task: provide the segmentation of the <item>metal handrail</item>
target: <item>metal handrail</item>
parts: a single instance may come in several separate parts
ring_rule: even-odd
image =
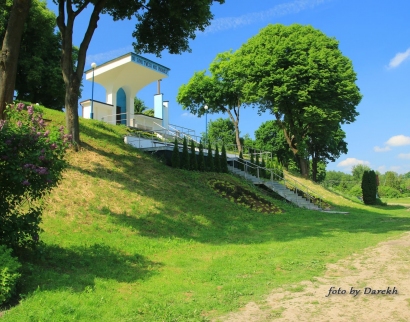
[[[322,203],[323,197],[318,194],[316,194],[319,198],[316,197],[309,193],[309,188],[293,179],[294,178],[286,179],[277,174],[274,170],[254,164],[248,161],[242,161],[233,159],[228,162],[233,162],[233,168],[235,168],[235,162],[243,165],[245,173],[245,178],[247,178],[247,174],[254,176],[253,174],[249,173],[248,168],[255,168],[256,176],[259,180],[263,181],[260,176],[260,170],[262,169],[270,173],[270,179],[262,178],[271,182],[276,181],[284,181],[284,186],[288,185],[295,189],[295,192],[298,196],[298,191],[300,191],[308,197],[309,202],[313,203],[314,199],[319,199],[319,208],[323,209],[322,208]],[[307,190],[299,189],[296,184],[292,183],[292,181],[297,182],[301,186]],[[280,180],[273,180],[274,176]],[[299,205],[298,201],[297,203],[298,207]]]

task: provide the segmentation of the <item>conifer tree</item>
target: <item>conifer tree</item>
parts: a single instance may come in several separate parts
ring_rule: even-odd
[[[261,167],[260,172],[261,170],[261,177],[266,178],[267,178],[267,172],[265,168],[266,168],[266,165],[263,156],[262,158]]]
[[[253,153],[251,153],[250,164],[251,162],[251,167],[249,169],[249,173],[254,175],[255,174],[255,170],[254,165],[255,161],[254,158]]]
[[[199,147],[198,164],[198,170],[200,171],[204,171],[206,170],[205,161],[203,150],[203,146],[202,142],[200,142]]]
[[[207,171],[213,172],[215,171],[214,166],[214,162],[212,154],[212,148],[210,142],[208,145],[207,166]]]
[[[215,172],[220,173],[221,171],[221,163],[220,156],[219,152],[218,145],[216,145],[214,158],[214,162]]]
[[[240,151],[239,158],[239,166],[238,168],[243,171],[244,171],[244,162],[243,155],[242,151]]]
[[[208,143],[208,156],[206,160],[207,162],[207,170],[214,173],[215,169],[214,159],[212,155],[212,150],[211,143]]]
[[[190,168],[189,155],[188,151],[188,147],[186,137],[184,137],[183,146],[183,148],[181,162],[180,167],[181,165],[181,169],[189,170]]]
[[[363,172],[362,181],[361,185],[363,197],[363,202],[367,205],[372,205],[376,204],[377,183],[376,176],[375,172],[373,170],[369,171],[367,170]]]
[[[175,138],[173,151],[172,154],[172,158],[171,160],[173,169],[174,168],[180,168],[180,155],[177,138]]]
[[[229,173],[228,172],[227,156],[226,151],[225,144],[223,143],[222,147],[221,158],[221,172],[225,173]]]
[[[190,170],[194,171],[198,170],[198,167],[196,154],[194,142],[195,141],[191,140],[190,151],[191,149],[190,160]]]

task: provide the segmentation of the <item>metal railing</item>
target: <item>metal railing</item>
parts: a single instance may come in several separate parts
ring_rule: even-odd
[[[263,182],[283,182],[283,185],[287,188],[289,185],[291,188],[298,197],[300,192],[302,195],[301,197],[306,199],[311,203],[316,204],[322,210],[322,203],[323,197],[316,193],[315,192],[316,198],[313,194],[310,188],[298,182],[292,178],[287,178],[283,177],[276,173],[274,169],[259,166],[248,161],[244,161],[239,159],[233,159],[227,162],[232,163],[232,167],[241,170],[245,172],[244,176],[246,180],[247,178],[252,176]],[[296,198],[296,203],[299,207],[299,198]],[[270,174],[266,176],[266,177],[261,174]],[[314,203],[318,201],[318,204]]]

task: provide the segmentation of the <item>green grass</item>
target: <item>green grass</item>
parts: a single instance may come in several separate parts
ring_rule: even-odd
[[[403,197],[399,198],[382,198],[382,201],[388,203],[395,204],[399,204],[410,205],[410,197]]]
[[[207,183],[214,178],[235,183],[258,194],[258,190],[230,175],[191,172],[171,169],[149,155],[143,154],[123,143],[123,137],[128,132],[124,126],[111,126],[101,122],[80,119],[82,145],[80,152],[70,152],[68,156],[70,165],[65,173],[63,182],[47,198],[43,219],[41,239],[43,243],[36,252],[22,254],[23,278],[20,287],[21,301],[4,314],[2,321],[206,321],[239,308],[249,301],[260,301],[274,288],[281,287],[319,276],[323,273],[326,265],[409,230],[410,226],[410,214],[403,206],[369,207],[351,202],[327,191],[320,191],[327,201],[350,214],[329,214],[300,209],[264,196],[285,212],[274,214],[259,213],[220,197]],[[51,125],[64,124],[64,114],[45,109],[45,118],[51,120]]]

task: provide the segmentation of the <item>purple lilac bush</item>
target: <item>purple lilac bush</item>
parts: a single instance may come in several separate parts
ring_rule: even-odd
[[[64,133],[64,127],[56,127],[46,128],[42,115],[34,110],[33,106],[26,106],[22,103],[7,106],[6,112],[7,120],[0,120],[0,244],[4,244],[13,248],[18,247],[29,247],[34,245],[38,240],[42,210],[41,199],[57,185],[62,177],[62,172],[67,164],[64,158],[66,150],[70,143],[70,136]]]

